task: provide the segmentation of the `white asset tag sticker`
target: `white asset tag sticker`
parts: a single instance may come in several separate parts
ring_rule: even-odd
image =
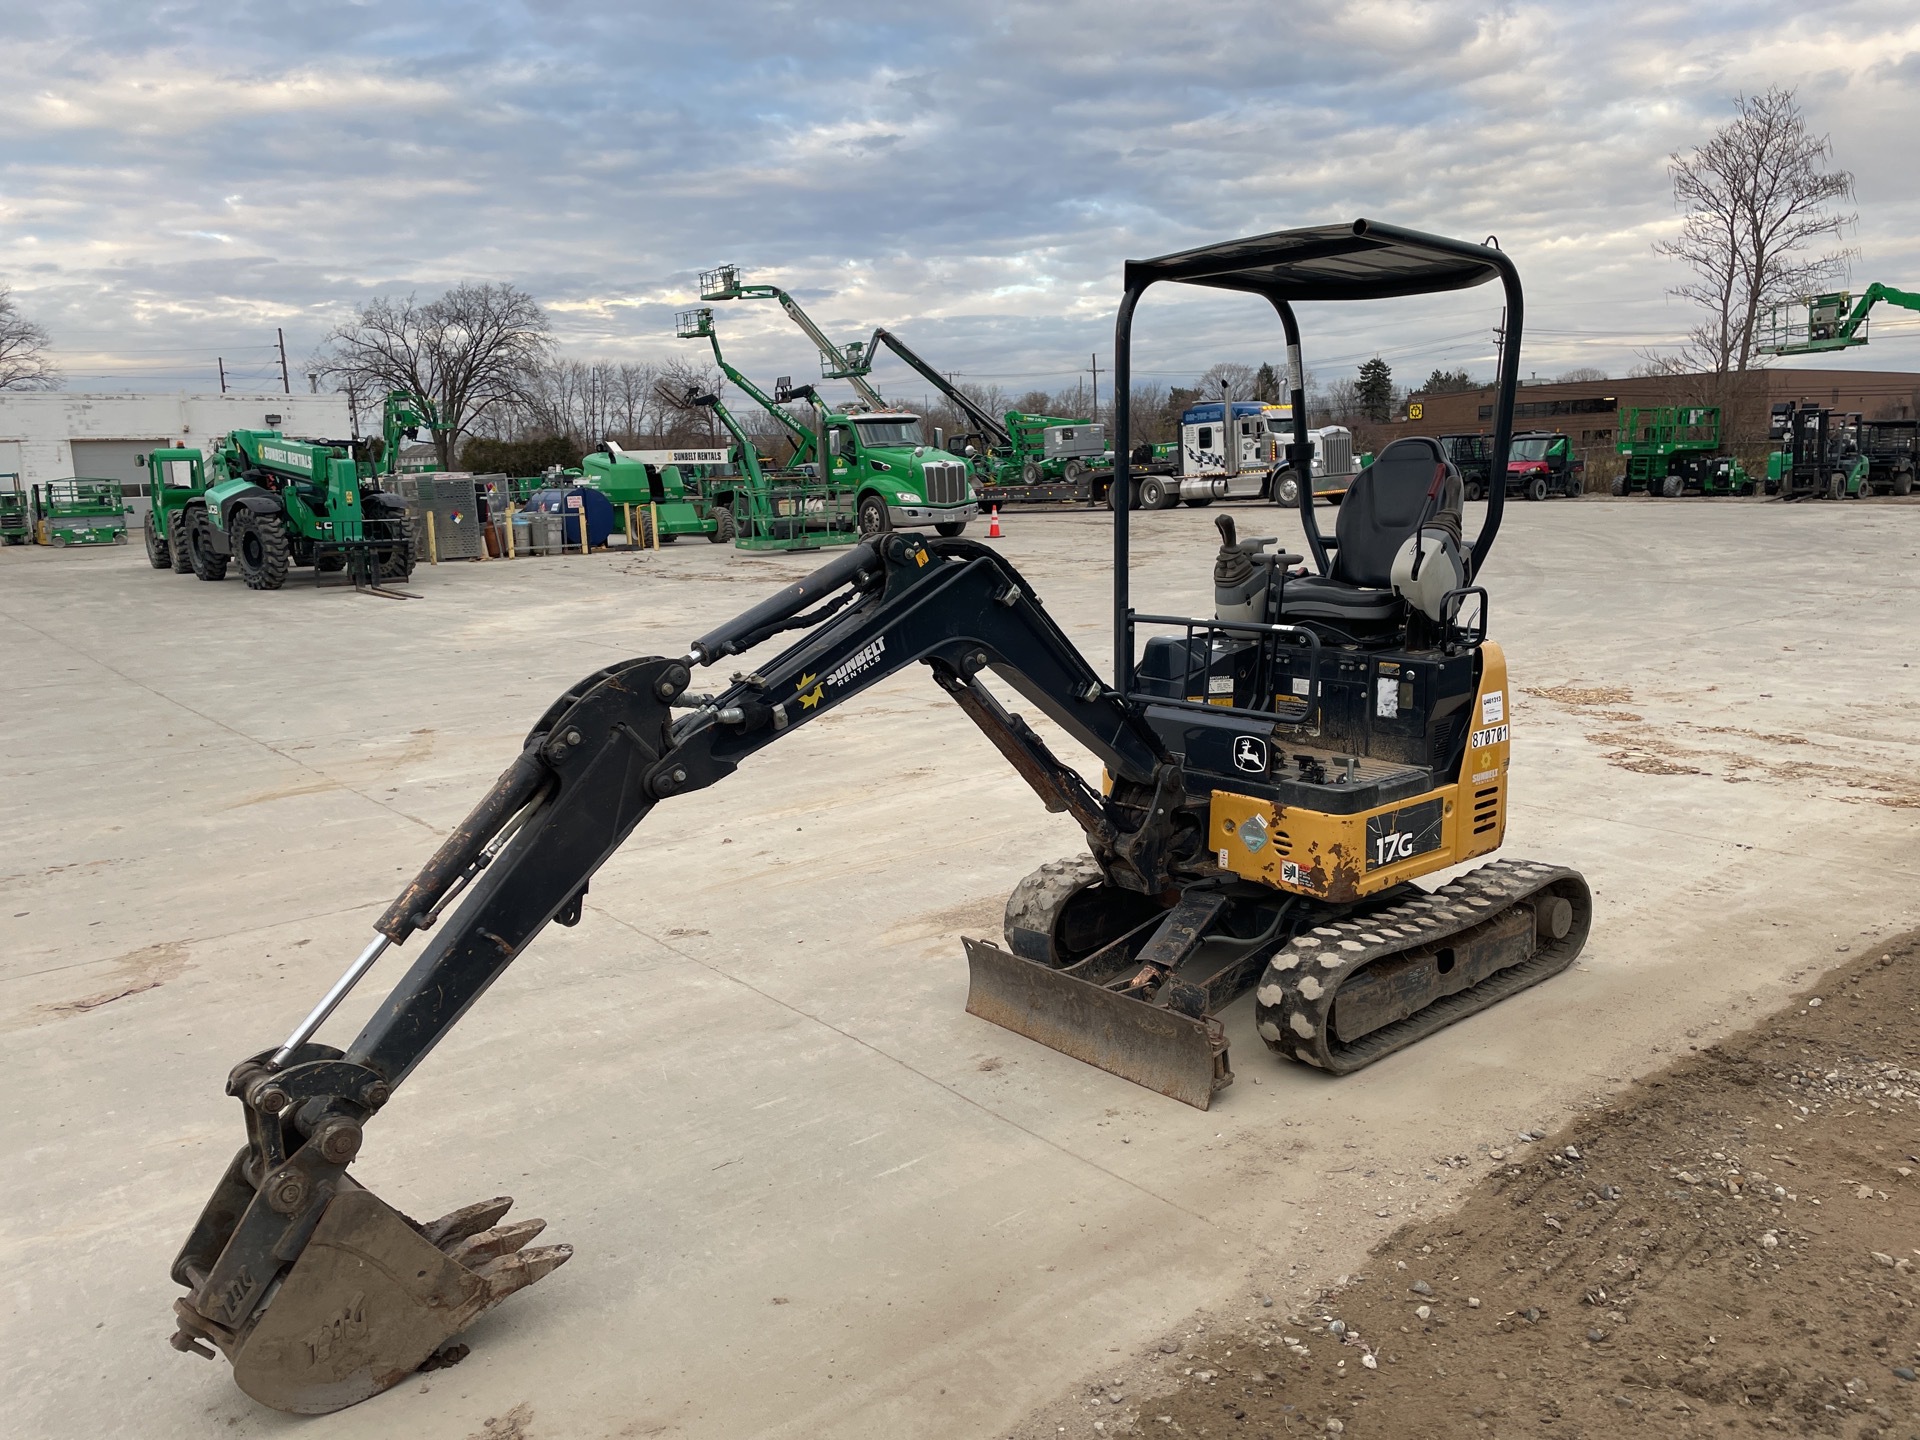
[[[1399,681],[1397,677],[1381,676],[1376,678],[1376,718],[1397,718],[1399,713]]]
[[[1470,748],[1479,749],[1509,741],[1509,727],[1503,724],[1474,731],[1470,736]]]
[[[1484,725],[1495,725],[1504,721],[1504,691],[1490,691],[1482,698],[1482,720]]]

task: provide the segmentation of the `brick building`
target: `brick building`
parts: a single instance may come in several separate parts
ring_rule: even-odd
[[[1858,412],[1867,418],[1910,419],[1920,415],[1920,372],[1772,368],[1733,375],[1707,374],[1627,378],[1597,382],[1523,384],[1516,398],[1515,431],[1548,430],[1567,434],[1587,463],[1589,485],[1614,473],[1617,412],[1627,406],[1721,405],[1728,446],[1750,466],[1764,465],[1771,408],[1777,402],[1810,402],[1842,412]],[[1419,408],[1419,417],[1365,427],[1367,434],[1355,438],[1374,448],[1402,435],[1469,434],[1491,432],[1495,387],[1409,398],[1409,410]]]

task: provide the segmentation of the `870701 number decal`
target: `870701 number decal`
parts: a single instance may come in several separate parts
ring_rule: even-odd
[[[1367,848],[1366,869],[1371,870],[1385,867],[1440,848],[1442,841],[1443,801],[1437,798],[1368,818],[1366,836]]]

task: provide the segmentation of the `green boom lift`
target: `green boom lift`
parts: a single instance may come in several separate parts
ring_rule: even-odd
[[[201,580],[223,580],[230,560],[237,558],[249,589],[278,590],[292,565],[310,565],[320,573],[350,569],[357,584],[408,577],[415,559],[403,499],[379,488],[371,442],[292,438],[275,431],[237,430],[215,442],[207,467],[205,492],[184,504],[182,520],[192,570]]]
[[[1920,294],[1876,283],[1869,285],[1856,301],[1849,291],[1797,297],[1771,306],[1763,315],[1759,350],[1776,356],[1831,352],[1868,343],[1868,313],[1881,301],[1907,310],[1920,311]]]
[[[726,360],[719,345],[711,307],[701,307],[676,314],[676,337],[684,339],[708,338],[717,365],[728,380],[744,392],[790,433],[794,449],[787,462],[791,467],[817,460],[817,438],[815,432],[795,419],[787,409]]]
[[[632,507],[635,536],[642,547],[651,547],[656,537],[665,545],[684,535],[699,535],[718,545],[736,540],[736,515],[747,506],[745,481],[729,476],[708,476],[697,472],[730,466],[729,452],[723,447],[689,447],[634,451],[607,440],[600,450],[583,457],[579,483],[604,493],[617,508]]]
[[[405,390],[397,389],[389,392],[382,405],[382,451],[383,473],[389,475],[398,474],[400,441],[417,439],[420,428],[424,426],[437,438],[444,430],[432,401]],[[434,462],[412,473],[430,473],[440,471],[437,455]]]
[[[828,338],[786,291],[776,286],[761,284],[742,284],[736,265],[726,265],[700,274],[700,298],[704,301],[774,298],[818,348],[821,359],[821,378],[847,380],[866,404],[877,411],[887,409],[884,399],[866,380],[867,370],[861,359],[862,347],[856,342],[843,348]]]
[[[734,459],[747,483],[734,493],[732,511],[737,530],[736,547],[748,550],[805,550],[854,543],[861,538],[855,511],[856,486],[813,465],[774,469],[764,467],[753,441],[717,393],[687,395],[688,405],[709,408],[734,440]],[[813,400],[822,431],[829,416],[809,385],[787,393],[784,398]],[[816,450],[827,449],[816,439]]]

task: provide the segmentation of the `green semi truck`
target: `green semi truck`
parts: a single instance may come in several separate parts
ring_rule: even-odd
[[[865,379],[869,366],[857,356],[841,355],[778,287],[741,285],[732,266],[702,276],[702,299],[776,297],[821,349],[825,378],[846,379],[863,399],[864,407],[835,410],[825,404],[813,386],[782,382],[770,397],[723,359],[709,308],[686,311],[675,318],[678,338],[706,338],[723,373],[795,435],[795,453],[788,466],[790,485],[802,486],[810,470],[821,493],[806,502],[816,507],[850,499],[859,535],[874,535],[896,528],[934,527],[943,536],[958,536],[978,510],[971,462],[925,437],[919,415],[887,407]],[[764,470],[755,446],[717,397],[708,396],[694,402],[712,405],[735,439],[743,471]],[[784,407],[796,400],[806,399],[816,411],[811,434]],[[741,523],[740,544],[756,539],[754,527]]]
[[[310,566],[321,573],[349,569],[364,583],[407,578],[415,562],[404,500],[380,488],[370,442],[295,438],[276,431],[237,430],[217,440],[203,463],[200,492],[184,498],[167,537],[173,545],[185,539],[190,568],[200,580],[222,580],[235,560],[249,589],[278,590],[293,566]]]

